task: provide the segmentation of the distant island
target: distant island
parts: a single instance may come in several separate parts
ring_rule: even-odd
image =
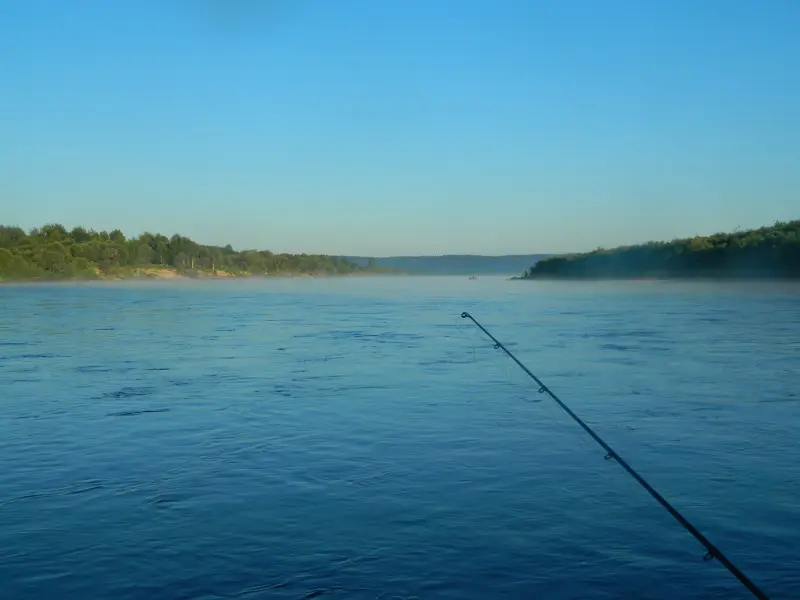
[[[529,267],[519,279],[569,279],[658,278],[800,278],[800,219],[788,222],[777,222],[773,225],[750,230],[673,240],[669,242],[650,242],[644,244],[597,250],[585,253],[555,256],[540,261]]]
[[[223,247],[203,245],[177,234],[169,237],[160,234],[144,233],[134,238],[128,238],[119,230],[96,232],[79,226],[69,230],[59,224],[49,224],[27,232],[16,226],[0,226],[0,281],[80,279],[166,278],[187,277],[229,277],[263,275],[346,275],[395,272],[390,269],[374,266],[364,267],[336,256],[274,253],[264,250],[236,251],[229,245]]]
[[[365,268],[385,268],[416,275],[502,275],[507,276],[516,275],[538,261],[552,255],[542,254],[512,255],[489,256],[483,255],[465,255],[418,256],[365,257],[361,256],[346,256],[342,258]]]

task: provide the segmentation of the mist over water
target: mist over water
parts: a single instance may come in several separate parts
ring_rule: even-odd
[[[672,282],[587,283],[512,282],[490,277],[367,277],[193,282],[0,286],[0,572],[4,599],[349,598],[745,599],[751,596],[718,563],[701,561],[704,550],[587,436],[458,314],[468,309],[774,599],[795,598],[800,587],[800,288],[796,284]]]

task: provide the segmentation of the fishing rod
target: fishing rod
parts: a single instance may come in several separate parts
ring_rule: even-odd
[[[695,538],[706,548],[707,552],[702,559],[706,560],[717,559],[731,573],[759,600],[769,600],[768,596],[762,591],[711,542],[658,492],[588,425],[581,419],[511,352],[468,312],[461,312],[461,318],[470,320],[485,334],[494,342],[494,348],[503,350],[539,387],[538,392],[547,394],[587,433],[606,451],[605,460],[613,459],[621,466],[664,508]]]

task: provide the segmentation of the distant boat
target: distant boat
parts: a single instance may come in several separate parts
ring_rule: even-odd
[[[476,280],[477,278],[478,277],[474,275],[469,277],[469,280]]]

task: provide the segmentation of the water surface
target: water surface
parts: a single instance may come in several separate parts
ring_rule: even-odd
[[[457,315],[468,309],[567,402],[774,599],[800,598],[800,286],[783,284],[513,282],[496,279],[386,277],[0,287],[0,582],[8,599],[89,598],[122,600],[239,598],[470,599],[749,598],[748,593],[718,563],[701,561],[704,549],[527,380],[517,368]]]

